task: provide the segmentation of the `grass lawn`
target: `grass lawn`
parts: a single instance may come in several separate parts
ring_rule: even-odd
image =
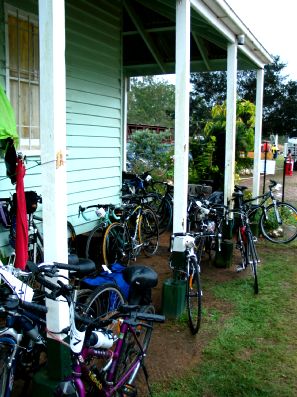
[[[215,397],[293,397],[297,396],[297,292],[297,240],[287,245],[279,246],[263,241],[259,245],[260,256],[263,263],[259,267],[259,295],[255,296],[253,292],[251,275],[218,284],[213,284],[210,279],[203,283],[203,289],[209,289],[218,298],[230,303],[231,311],[223,322],[219,318],[224,314],[217,311],[213,313],[204,313],[202,326],[216,331],[216,335],[207,345],[203,351],[201,363],[195,368],[191,368],[183,379],[175,379],[170,386],[158,385],[153,385],[154,397],[188,397],[192,396]]]

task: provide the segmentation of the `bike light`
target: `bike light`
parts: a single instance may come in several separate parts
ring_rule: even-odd
[[[194,247],[195,243],[195,238],[191,236],[187,235],[183,235],[185,236],[173,236],[173,240],[172,249],[173,252],[185,252],[186,249]]]

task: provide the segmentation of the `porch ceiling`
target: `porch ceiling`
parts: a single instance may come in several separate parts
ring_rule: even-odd
[[[126,76],[134,76],[175,73],[175,12],[176,0],[124,0],[123,27],[123,59]],[[191,0],[191,72],[227,70],[227,45],[231,42],[230,38],[235,39],[237,35],[245,34],[245,46],[239,46],[238,57],[238,69],[254,69],[272,61],[270,56],[257,40],[224,0]],[[208,15],[196,11],[201,5]],[[227,35],[222,33],[222,29],[227,31]],[[216,27],[216,21],[221,28]],[[215,23],[210,22],[211,18]]]

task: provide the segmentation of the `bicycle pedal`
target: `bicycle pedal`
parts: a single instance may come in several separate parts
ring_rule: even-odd
[[[256,243],[258,240],[259,239],[255,236],[253,236],[253,241]]]
[[[123,395],[123,397],[137,397],[137,390],[135,386],[129,384],[125,384],[127,385],[124,385],[122,389]]]

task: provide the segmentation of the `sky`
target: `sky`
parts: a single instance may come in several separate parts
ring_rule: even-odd
[[[284,74],[288,75],[289,79],[297,80],[297,47],[296,43],[297,39],[297,0],[225,0],[254,35],[270,55],[279,55],[281,62],[286,63],[287,67],[284,70]]]

